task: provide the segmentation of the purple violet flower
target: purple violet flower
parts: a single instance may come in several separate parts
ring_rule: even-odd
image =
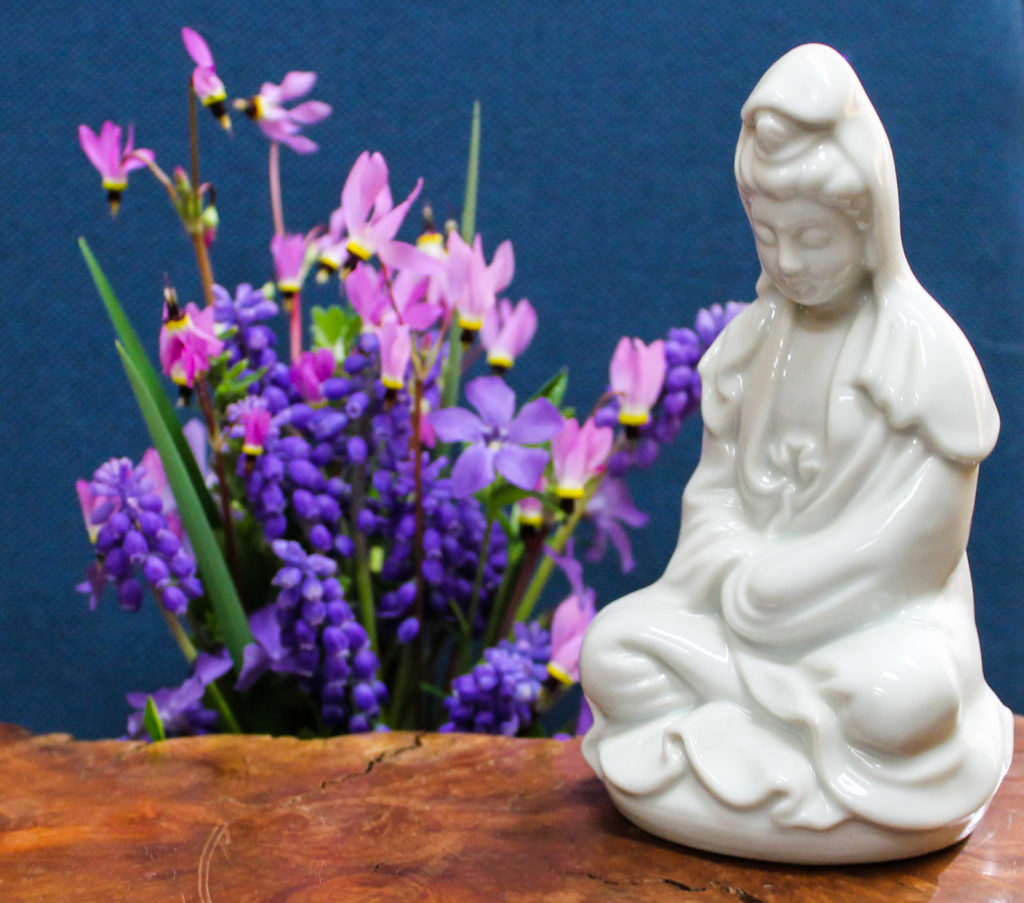
[[[628,573],[634,568],[634,560],[628,535],[623,526],[642,527],[647,523],[648,515],[638,510],[633,503],[627,486],[623,480],[608,477],[601,483],[587,504],[586,514],[594,522],[595,532],[592,544],[586,555],[588,561],[595,562],[603,558],[609,539],[618,551],[623,573]]]
[[[278,605],[272,604],[253,613],[248,620],[255,642],[245,646],[242,669],[234,688],[241,691],[248,690],[266,671],[309,675],[308,667],[295,655],[283,645],[281,626],[278,617]]]
[[[564,421],[556,407],[547,398],[538,398],[525,405],[515,417],[515,393],[500,377],[488,376],[470,381],[465,388],[467,398],[480,416],[462,408],[448,408],[432,412],[428,417],[438,437],[445,442],[461,441],[469,444],[454,465],[452,472],[452,490],[457,497],[469,496],[493,482],[496,471],[511,483],[525,489],[531,489],[542,474],[549,456],[547,450],[525,447],[529,444],[550,440],[562,430]]]
[[[130,705],[137,710],[129,716],[126,739],[144,739],[148,737],[144,724],[144,713],[148,696],[152,696],[167,736],[179,736],[205,734],[215,729],[219,717],[217,713],[205,708],[201,701],[208,685],[231,669],[232,663],[228,652],[223,649],[215,655],[200,652],[193,665],[192,674],[178,688],[162,688],[152,693],[136,692],[125,694]]]

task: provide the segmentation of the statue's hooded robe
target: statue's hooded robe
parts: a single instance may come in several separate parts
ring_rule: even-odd
[[[966,549],[979,462],[991,452],[998,432],[999,418],[976,356],[961,331],[913,277],[901,247],[895,167],[884,130],[855,74],[837,52],[812,44],[789,53],[767,72],[745,105],[736,163],[738,176],[754,165],[783,185],[795,181],[787,166],[829,166],[869,191],[870,209],[866,243],[872,290],[849,318],[825,396],[826,413],[815,430],[792,430],[777,414],[777,400],[801,375],[783,372],[798,311],[762,272],[756,301],[729,325],[701,362],[705,435],[701,460],[684,494],[680,543],[662,579],[600,612],[585,641],[580,671],[596,720],[583,745],[587,758],[620,799],[670,797],[682,781],[734,811],[769,810],[773,824],[824,829],[852,819],[900,831],[930,831],[955,822],[972,825],[1009,766],[1013,720],[983,680]]]

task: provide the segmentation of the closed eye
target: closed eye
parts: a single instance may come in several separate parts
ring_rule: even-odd
[[[754,222],[752,228],[756,240],[763,245],[768,246],[774,246],[776,243],[776,237],[774,232],[769,228],[762,224]]]
[[[830,230],[820,227],[811,227],[802,231],[798,236],[799,243],[804,247],[812,249],[819,249],[828,246],[832,240],[832,235]]]

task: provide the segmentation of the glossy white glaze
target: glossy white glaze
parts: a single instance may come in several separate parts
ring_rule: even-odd
[[[902,249],[895,170],[887,136],[855,73],[837,52],[820,44],[795,48],[770,68],[743,107],[735,171],[762,265],[756,301],[729,325],[701,362],[705,432],[701,460],[685,491],[679,544],[661,580],[601,610],[586,635],[581,656],[582,684],[596,716],[583,751],[622,812],[641,827],[672,840],[721,853],[808,864],[880,861],[924,853],[957,841],[971,831],[999,785],[1011,759],[1012,716],[983,681],[966,550],[979,464],[994,446],[1000,423],[985,378],[965,336],[913,276]]]

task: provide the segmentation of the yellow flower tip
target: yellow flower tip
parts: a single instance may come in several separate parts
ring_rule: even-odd
[[[526,512],[520,512],[519,521],[521,527],[539,528],[543,523],[543,511],[528,511]]]
[[[224,104],[227,98],[225,92],[222,91],[217,93],[209,95],[202,99],[202,105],[205,107],[212,107]]]
[[[382,384],[389,390],[396,391],[401,390],[404,386],[404,382],[391,376],[382,376],[381,379]]]
[[[506,371],[512,367],[514,360],[511,356],[503,352],[488,352],[487,362],[491,368],[502,372]]]
[[[219,123],[225,131],[232,134],[232,126],[231,121],[229,116],[226,112],[217,118]]]
[[[422,248],[433,247],[443,247],[443,239],[441,233],[434,231],[430,232],[425,232],[417,238],[417,246]]]
[[[555,491],[556,495],[561,499],[580,499],[584,497],[585,491],[583,487],[563,486],[556,486]]]
[[[263,445],[256,445],[245,443],[242,448],[244,454],[248,456],[255,457],[259,456],[263,451]]]
[[[233,101],[233,106],[252,120],[259,120],[263,114],[262,98],[258,95],[244,99],[239,98]]]
[[[549,675],[561,683],[567,686],[572,686],[575,682],[567,672],[554,662],[548,662],[547,669]]]
[[[639,427],[645,425],[649,419],[649,412],[640,412],[621,410],[618,415],[618,419],[621,424],[628,427]]]
[[[186,330],[191,326],[191,320],[189,314],[183,312],[177,319],[168,319],[165,323],[165,327],[168,332],[172,334]]]
[[[368,248],[355,239],[350,239],[346,246],[346,250],[352,255],[360,260],[365,261],[369,260],[372,255],[372,250]]]
[[[476,318],[466,318],[461,313],[458,317],[458,326],[465,332],[478,332],[482,327],[483,323],[482,319]]]

